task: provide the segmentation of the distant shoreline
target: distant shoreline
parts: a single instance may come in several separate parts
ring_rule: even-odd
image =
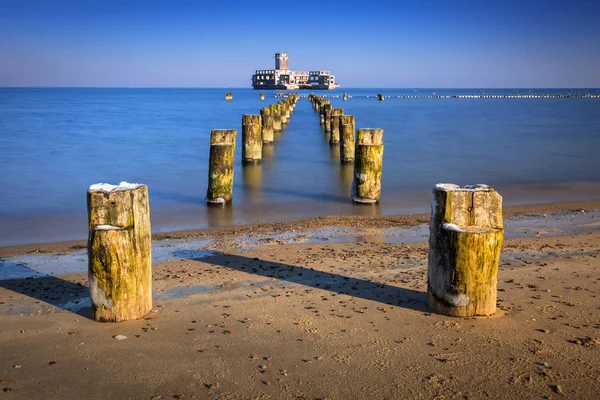
[[[450,90],[465,91],[510,91],[515,90],[520,91],[537,90],[535,91],[550,90],[558,90],[562,91],[566,90],[579,91],[600,91],[600,87],[581,88],[573,87],[532,87],[528,88],[512,87],[499,88],[489,87],[475,87],[467,88],[445,87],[381,87],[345,86],[337,88],[331,91],[341,92],[351,90],[418,90],[422,91],[437,90],[452,91]],[[168,90],[260,90],[250,87],[209,86],[189,87],[149,87],[141,86],[137,87],[115,86],[0,86],[0,90],[5,89],[109,89],[128,89],[159,90],[163,89]],[[313,89],[299,89],[299,91],[309,92]],[[287,91],[282,89],[273,89],[276,91]]]

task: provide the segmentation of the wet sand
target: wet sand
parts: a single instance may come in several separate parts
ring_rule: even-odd
[[[506,208],[507,234],[500,264],[498,314],[487,318],[450,318],[431,313],[426,303],[426,275],[428,246],[423,236],[428,215],[369,218],[334,217],[205,231],[182,232],[156,236],[158,247],[205,240],[203,247],[174,253],[177,257],[154,263],[154,309],[145,320],[103,325],[90,320],[86,273],[77,272],[0,280],[0,398],[95,398],[168,399],[175,398],[272,399],[423,398],[567,398],[596,399],[600,390],[600,232],[598,201]],[[13,256],[60,253],[83,243],[63,243],[0,249],[4,261]],[[114,340],[115,335],[126,335],[126,340]],[[414,240],[401,235],[414,234]]]

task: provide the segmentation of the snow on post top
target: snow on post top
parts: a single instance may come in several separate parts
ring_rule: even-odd
[[[118,185],[114,185],[105,183],[100,183],[94,184],[89,187],[89,192],[104,192],[109,193],[115,191],[122,191],[136,189],[144,184],[133,183],[129,183],[124,181]]]
[[[435,185],[434,189],[441,191],[493,191],[493,189],[487,185],[484,184],[468,185],[461,187],[455,184],[449,183],[440,183]]]

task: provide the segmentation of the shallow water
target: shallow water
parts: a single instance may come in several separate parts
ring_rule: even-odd
[[[364,242],[394,244],[427,242],[429,238],[429,225],[419,225],[414,227],[404,228],[370,228],[330,227],[294,232],[289,232],[259,237],[255,235],[238,235],[227,239],[229,245],[243,252],[266,246],[275,246],[283,244],[318,244]],[[505,238],[527,238],[527,237],[572,235],[596,231],[600,228],[600,210],[589,212],[562,212],[544,217],[524,215],[504,220]],[[86,250],[76,250],[71,252],[61,253],[33,253],[0,259],[0,280],[33,278],[45,276],[87,272],[87,257]],[[152,242],[152,262],[157,263],[173,260],[199,259],[214,256],[215,239],[209,237],[201,239],[166,239]]]
[[[234,101],[223,101],[225,90],[215,89],[0,89],[0,186],[5,189],[0,199],[0,246],[28,243],[84,239],[87,235],[85,194],[91,183],[141,182],[149,186],[153,232],[211,227],[328,215],[374,215],[429,212],[430,187],[437,182],[486,183],[501,191],[506,204],[515,204],[600,198],[600,99],[387,99],[381,103],[365,95],[407,95],[414,91],[397,89],[346,89],[352,99],[331,98],[333,106],[345,108],[345,113],[356,117],[357,127],[379,127],[385,129],[385,143],[382,198],[379,206],[356,206],[349,201],[353,167],[339,164],[339,147],[329,145],[308,100],[300,99],[290,122],[272,146],[265,147],[262,165],[243,167],[236,161],[233,206],[223,209],[207,208],[204,199],[207,183],[208,138],[212,128],[238,128],[238,142],[236,160],[240,161],[241,114],[258,113],[260,109],[277,100],[269,96],[261,103],[257,90],[233,89]],[[420,94],[478,93],[431,89]],[[321,93],[336,96],[344,91]]]

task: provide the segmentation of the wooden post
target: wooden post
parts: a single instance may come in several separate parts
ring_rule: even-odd
[[[285,110],[287,119],[289,120],[290,117],[293,109],[292,103],[290,98],[288,101],[286,98],[285,105]]]
[[[262,157],[262,120],[260,115],[243,115],[242,120],[242,164],[256,164],[261,163]]]
[[[260,92],[260,99],[261,101],[264,100],[265,96],[264,92]]]
[[[280,103],[277,103],[278,110],[280,117],[280,118],[282,125],[287,123],[288,119],[288,116],[286,112],[286,107],[284,103],[282,102],[278,102]]]
[[[232,200],[234,169],[235,145],[237,130],[229,130],[220,129],[211,131],[208,178],[208,187],[206,199],[208,204],[224,204]]]
[[[383,129],[358,129],[358,141],[355,151],[355,160],[354,177],[352,195],[353,201],[357,203],[372,204],[379,202],[381,189],[381,183],[383,156]]]
[[[340,121],[339,117],[344,114],[344,110],[336,108],[332,110],[331,117],[331,133],[330,144],[340,143]]]
[[[329,103],[325,100],[321,99],[320,103],[319,104],[319,112],[318,110],[320,117],[320,124],[323,125],[325,124],[325,105]]]
[[[348,97],[346,92],[344,92],[343,96],[343,100],[346,101]]]
[[[339,117],[340,131],[341,155],[341,159],[340,159],[342,163],[351,163],[354,161],[355,153],[355,123],[354,116],[349,116],[343,115]]]
[[[117,186],[106,184],[95,184],[88,189],[87,198],[89,229],[88,244],[88,273],[93,315],[94,320],[104,322],[115,322],[142,318],[149,313],[152,307],[152,285],[151,230],[147,185],[122,183]]]
[[[273,124],[273,119],[272,110],[268,108],[264,108],[261,110],[262,122],[262,142],[265,144],[272,144],[274,139]]]
[[[463,188],[453,184],[437,184],[433,190],[430,229],[428,273],[428,286],[429,306],[437,312],[445,315],[462,317],[492,315],[496,311],[498,266],[503,238],[502,197],[487,185],[467,186]]]
[[[323,111],[323,115],[325,130],[325,132],[331,132],[331,119],[332,107],[330,103],[324,105]]]
[[[273,127],[274,131],[278,131],[282,130],[282,123],[279,111],[279,108],[277,104],[271,104],[270,107],[272,111],[273,119]]]

